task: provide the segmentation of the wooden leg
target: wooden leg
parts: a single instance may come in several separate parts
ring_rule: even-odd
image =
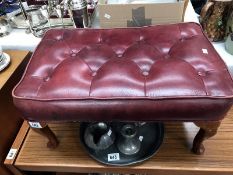
[[[204,141],[205,140],[209,138],[214,136],[217,132],[219,125],[220,127],[221,121],[213,121],[209,122],[205,121],[207,122],[194,122],[200,129],[196,136],[195,137],[193,141],[193,145],[192,150],[194,153],[199,155],[204,154],[205,150],[203,143]]]
[[[44,136],[48,139],[47,147],[53,149],[57,147],[59,143],[58,139],[57,138],[53,132],[46,123],[40,122],[28,122],[31,128],[38,133]]]

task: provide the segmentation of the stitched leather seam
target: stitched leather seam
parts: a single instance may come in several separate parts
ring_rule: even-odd
[[[94,72],[86,61],[79,57],[77,58],[75,58],[81,60],[85,65],[86,63],[86,65],[89,69],[91,72],[91,73]]]
[[[15,96],[16,99],[28,100],[39,101],[68,101],[75,100],[79,101],[86,100],[107,100],[105,101],[112,100],[124,100],[122,101],[129,100],[150,100],[154,101],[161,100],[170,100],[187,99],[195,100],[202,99],[206,99],[223,100],[231,100],[232,103],[232,100],[233,96],[202,96],[191,95],[187,96],[158,96],[151,98],[153,97],[146,96],[148,97],[143,96],[131,97],[132,96],[122,97],[107,97],[109,98],[103,97],[88,97],[88,96],[77,98],[56,98],[40,99],[29,97],[21,97]]]
[[[44,82],[41,82],[40,87],[39,85],[36,91],[36,97],[38,97],[39,92],[41,88],[42,87]]]
[[[181,32],[182,33],[180,26],[180,24],[176,25],[178,26],[178,29],[180,33],[180,39],[183,39]]]
[[[44,77],[42,77],[35,75],[30,75],[32,76],[28,76],[26,77],[30,77],[38,79],[42,79],[43,81]]]
[[[196,76],[201,80],[202,84],[202,85],[204,88],[204,90],[207,97],[208,94],[207,89],[204,81],[203,78],[202,78],[198,75],[198,71],[193,67],[194,66],[190,64],[190,63],[183,59],[180,59],[190,65],[196,73]]]
[[[153,48],[160,52],[161,56],[165,54],[163,53],[162,52],[157,46],[149,44],[145,39],[144,42],[148,45],[149,45]]]

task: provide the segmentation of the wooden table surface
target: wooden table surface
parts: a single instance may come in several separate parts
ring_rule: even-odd
[[[32,130],[29,131],[15,162],[15,166],[21,170],[42,171],[69,172],[103,172],[126,173],[136,174],[141,173],[161,175],[177,175],[175,174],[184,175],[207,175],[205,174],[216,175],[233,174],[233,108],[232,108],[223,122],[216,136],[205,142],[206,151],[204,155],[200,156],[192,154],[190,150],[193,138],[198,130],[198,128],[191,123],[166,123],[165,126],[166,129],[164,142],[161,147],[158,153],[150,159],[140,164],[132,166],[122,167],[106,166],[97,162],[88,156],[87,152],[83,148],[79,140],[79,123],[52,124],[50,125],[51,129],[55,132],[58,137],[60,144],[58,148],[54,150],[51,150],[46,147],[47,140]]]
[[[15,71],[17,68],[22,62],[26,56],[29,52],[27,51],[15,51],[14,51],[7,50],[3,52],[6,52],[11,58],[11,62],[9,66],[5,69],[0,72],[0,91],[3,86],[4,86],[7,81]]]

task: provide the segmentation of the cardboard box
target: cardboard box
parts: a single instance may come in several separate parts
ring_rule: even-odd
[[[139,4],[99,4],[97,5],[97,9],[99,13],[99,19],[100,27],[102,28],[125,27],[131,27],[151,25],[162,24],[175,23],[184,21],[183,20],[184,10],[185,8],[186,0],[182,0],[172,3],[163,3],[162,0],[161,1],[161,3]]]

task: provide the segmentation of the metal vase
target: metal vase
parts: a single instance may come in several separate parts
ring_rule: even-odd
[[[88,147],[93,149],[96,150],[104,150],[111,146],[114,143],[115,139],[115,135],[110,126],[103,122],[99,122],[99,123],[90,124],[86,129],[84,134],[84,138],[85,142]]]
[[[119,151],[126,155],[132,155],[138,153],[140,149],[141,145],[141,143],[139,139],[138,132],[138,126],[137,128],[135,124],[126,124],[121,128],[120,133],[117,144]]]

